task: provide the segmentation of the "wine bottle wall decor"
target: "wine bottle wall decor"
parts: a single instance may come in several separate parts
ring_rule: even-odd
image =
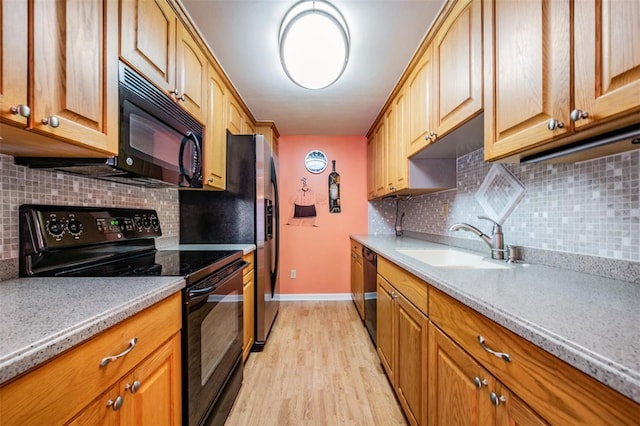
[[[340,175],[336,171],[335,160],[332,160],[332,171],[329,175],[328,181],[329,187],[329,213],[341,213],[340,198]]]

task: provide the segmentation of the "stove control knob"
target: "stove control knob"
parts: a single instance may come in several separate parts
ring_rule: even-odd
[[[145,216],[143,219],[143,226],[148,229],[149,228],[151,227],[151,219],[149,217]]]
[[[59,239],[64,233],[65,228],[63,222],[55,218],[51,218],[53,219],[48,220],[46,224],[46,229],[48,233],[57,239]]]
[[[67,225],[67,228],[72,235],[77,238],[79,237],[83,230],[83,226],[82,224],[79,220],[75,219],[70,219]]]
[[[152,216],[151,219],[151,226],[152,226],[154,230],[158,230],[160,225],[159,220],[156,216]]]
[[[134,222],[135,227],[138,228],[139,231],[141,227],[142,229],[143,223],[142,225],[142,220],[139,216],[135,216],[133,220]]]

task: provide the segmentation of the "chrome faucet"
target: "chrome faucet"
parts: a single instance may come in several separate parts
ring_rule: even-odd
[[[473,233],[479,237],[490,247],[492,259],[505,259],[504,241],[502,227],[499,223],[485,216],[478,216],[479,219],[487,220],[493,223],[492,236],[490,237],[474,226],[464,223],[460,223],[454,224],[449,227],[449,231],[457,231],[461,229]]]

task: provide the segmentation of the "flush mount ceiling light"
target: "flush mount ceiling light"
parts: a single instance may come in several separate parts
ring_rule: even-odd
[[[346,22],[340,12],[331,4],[324,0],[302,0],[289,9],[281,24],[279,36],[280,56],[283,68],[288,77],[295,83],[302,87],[310,89],[321,89],[329,86],[339,79],[346,67],[349,54],[349,34]]]

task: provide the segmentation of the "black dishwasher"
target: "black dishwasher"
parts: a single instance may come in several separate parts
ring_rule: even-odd
[[[377,282],[376,278],[377,274],[377,254],[371,250],[363,246],[364,274],[364,288],[365,310],[365,325],[375,346],[377,346],[376,340],[377,318]]]

